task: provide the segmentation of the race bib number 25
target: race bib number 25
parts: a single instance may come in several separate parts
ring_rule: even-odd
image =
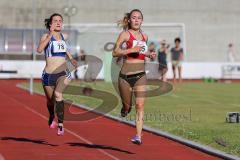
[[[148,48],[147,44],[145,43],[147,42],[134,40],[133,43],[133,47],[137,46],[136,45],[141,47],[140,53],[143,54],[145,54],[147,52]]]

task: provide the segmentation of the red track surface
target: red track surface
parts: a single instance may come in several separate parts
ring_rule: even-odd
[[[20,81],[14,80],[0,80],[0,149],[0,160],[4,158],[7,160],[47,160],[45,159],[58,160],[212,160],[217,158],[206,154],[170,140],[145,132],[143,138],[144,142],[143,145],[139,146],[132,144],[129,140],[135,133],[135,128],[103,117],[92,121],[84,122],[66,122],[65,125],[66,130],[65,135],[60,137],[56,135],[56,130],[49,129],[47,125],[47,109],[45,103],[45,97],[37,95],[30,96],[27,92],[16,87],[16,84]]]

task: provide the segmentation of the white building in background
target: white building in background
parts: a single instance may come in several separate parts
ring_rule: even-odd
[[[240,44],[239,38],[240,36],[240,0],[156,0],[147,1],[145,0],[123,0],[119,1],[115,0],[92,0],[88,1],[84,0],[53,0],[49,1],[45,0],[34,0],[30,1],[22,0],[14,0],[10,1],[6,0],[0,0],[0,14],[5,16],[0,16],[1,26],[3,28],[31,28],[33,19],[32,12],[32,2],[35,2],[37,10],[37,25],[40,29],[44,27],[44,19],[54,12],[58,12],[63,14],[63,8],[69,5],[75,6],[78,9],[76,15],[71,17],[71,23],[113,23],[122,18],[124,13],[134,8],[138,8],[141,9],[144,15],[144,22],[151,23],[167,23],[169,22],[184,23],[186,27],[187,55],[186,59],[189,61],[201,61],[199,62],[213,61],[217,62],[226,61],[226,46],[230,41],[234,43],[238,51]],[[67,17],[65,17],[65,23],[68,22]]]

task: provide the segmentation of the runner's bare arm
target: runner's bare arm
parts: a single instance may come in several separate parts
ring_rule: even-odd
[[[51,39],[51,36],[48,34],[44,34],[41,38],[39,42],[39,44],[37,50],[38,53],[42,53],[42,52],[45,48]]]
[[[121,33],[118,38],[112,53],[113,57],[117,57],[129,54],[129,53],[138,52],[142,49],[141,48],[140,46],[135,46],[134,48],[126,49],[122,49],[121,46],[123,43],[127,41],[129,37],[128,33],[124,31],[124,32]]]

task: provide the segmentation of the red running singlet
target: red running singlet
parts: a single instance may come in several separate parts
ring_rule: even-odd
[[[136,45],[141,47],[141,48],[140,52],[136,53],[129,53],[127,56],[127,58],[128,60],[133,59],[137,59],[144,60],[145,58],[145,53],[146,53],[148,49],[145,38],[144,37],[142,33],[141,32],[142,38],[142,40],[138,40],[132,35],[130,31],[128,31],[128,32],[130,36],[127,42],[126,43],[127,50],[128,49],[135,47]]]

